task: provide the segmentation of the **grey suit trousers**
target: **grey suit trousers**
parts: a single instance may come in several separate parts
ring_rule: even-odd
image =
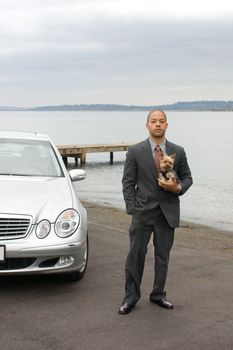
[[[172,247],[174,239],[174,229],[168,223],[158,205],[157,209],[153,209],[153,218],[148,221],[141,220],[133,216],[129,231],[130,245],[129,252],[126,260],[125,269],[125,296],[123,301],[134,306],[141,296],[140,287],[143,274],[146,252],[147,254],[147,248],[152,232],[153,234],[154,254],[155,258],[154,269],[154,282],[152,291],[150,295],[155,299],[159,299],[167,294],[164,290],[166,281],[168,266],[170,251]]]

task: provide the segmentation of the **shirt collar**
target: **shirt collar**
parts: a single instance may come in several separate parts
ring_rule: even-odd
[[[161,143],[159,145],[161,149],[165,154],[166,152],[166,139],[163,139],[165,140]],[[156,145],[150,137],[149,136],[149,140],[152,152],[153,153],[157,144]]]

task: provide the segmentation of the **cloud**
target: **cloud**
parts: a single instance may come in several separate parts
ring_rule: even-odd
[[[108,103],[164,103],[177,100],[184,96],[194,99],[203,94],[202,98],[226,98],[230,97],[229,86],[232,76],[231,67],[233,58],[232,37],[233,30],[231,1],[223,0],[220,5],[217,1],[164,1],[159,6],[150,0],[138,1],[125,0],[111,1],[65,1],[61,0],[33,1],[25,0],[17,1],[7,0],[0,3],[0,65],[1,83],[0,104],[9,104],[78,103]]]

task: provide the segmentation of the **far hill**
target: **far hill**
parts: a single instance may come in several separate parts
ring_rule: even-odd
[[[142,111],[154,109],[160,109],[174,111],[233,111],[233,101],[194,101],[190,102],[177,102],[173,104],[157,105],[144,106],[130,105],[106,104],[82,104],[68,105],[48,106],[44,106],[32,108],[31,110],[36,111]]]
[[[210,101],[204,100],[202,101],[178,102],[171,104],[142,106],[134,105],[105,104],[85,104],[63,105],[57,105],[41,106],[29,108],[14,107],[6,106],[8,107],[0,106],[0,111],[148,111],[152,109],[161,109],[167,111],[233,111],[233,101]]]

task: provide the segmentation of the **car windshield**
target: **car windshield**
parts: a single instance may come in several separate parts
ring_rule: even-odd
[[[23,139],[0,139],[0,175],[7,175],[30,176],[44,176],[55,177],[64,176],[61,167],[51,144],[49,141],[21,140]]]

